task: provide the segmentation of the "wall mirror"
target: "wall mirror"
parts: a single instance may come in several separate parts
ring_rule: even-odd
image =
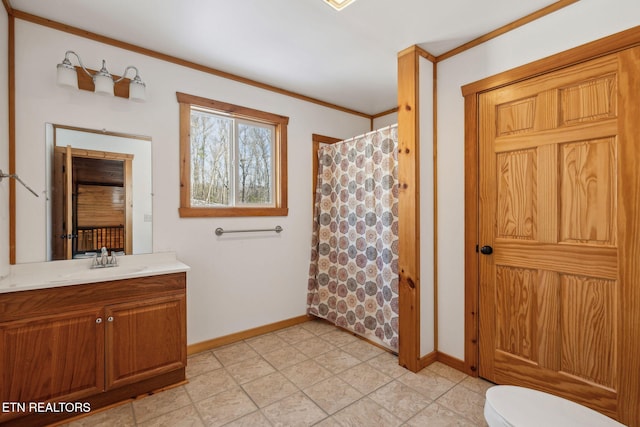
[[[152,253],[152,182],[151,137],[141,136],[87,129],[46,123],[46,139],[47,235],[47,260],[58,260],[91,257],[103,247],[122,255]]]

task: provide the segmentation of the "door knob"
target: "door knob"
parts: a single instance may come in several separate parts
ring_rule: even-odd
[[[493,248],[490,246],[486,245],[480,248],[480,252],[485,255],[489,255],[493,253]]]

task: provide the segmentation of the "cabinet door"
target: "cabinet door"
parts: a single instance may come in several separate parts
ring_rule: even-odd
[[[106,327],[106,388],[112,388],[135,382],[181,368],[186,367],[186,309],[185,294],[150,299],[143,301],[112,305],[105,307]]]
[[[0,347],[2,351],[0,355],[0,402],[40,402],[53,399],[58,400],[72,400],[100,392],[104,389],[104,327],[101,323],[102,308],[98,308],[37,318],[33,319],[8,322],[0,324]]]

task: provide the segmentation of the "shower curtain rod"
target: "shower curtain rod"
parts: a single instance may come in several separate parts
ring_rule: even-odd
[[[348,138],[338,142],[335,144],[339,144],[341,143],[350,141],[358,138],[362,138],[372,134],[396,127],[397,127],[397,123],[395,124],[389,125],[381,128],[364,133],[363,134]]]

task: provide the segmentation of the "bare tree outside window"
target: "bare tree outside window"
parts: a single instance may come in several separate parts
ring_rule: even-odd
[[[272,176],[273,172],[272,159],[274,132],[273,126],[222,116],[208,112],[194,109],[191,114],[191,205],[195,207],[206,207],[244,205],[272,205]]]
[[[238,127],[238,146],[239,186],[238,203],[247,204],[271,204],[271,186],[272,164],[271,159],[273,132],[271,128],[240,123]]]

